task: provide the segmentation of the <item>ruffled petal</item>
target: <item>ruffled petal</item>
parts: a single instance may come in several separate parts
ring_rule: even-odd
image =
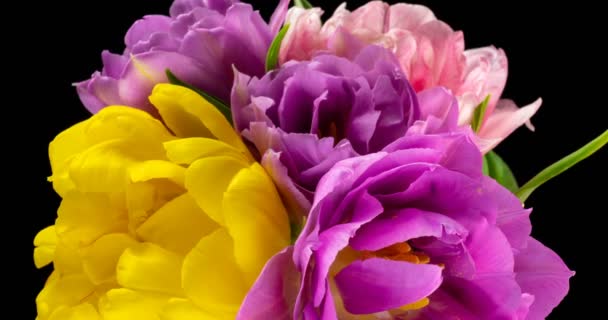
[[[335,281],[347,311],[354,314],[369,314],[400,307],[420,300],[428,296],[439,287],[442,282],[442,270],[439,266],[427,264],[416,264],[379,258],[373,258],[362,261],[356,261],[347,266],[335,276]]]

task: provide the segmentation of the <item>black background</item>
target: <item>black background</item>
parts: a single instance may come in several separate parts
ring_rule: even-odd
[[[53,223],[59,201],[46,179],[50,172],[46,147],[56,134],[89,115],[81,105],[71,83],[86,79],[101,66],[100,52],[104,49],[122,53],[124,33],[135,20],[146,14],[167,14],[171,1],[129,0],[63,2],[49,1],[10,13],[25,21],[24,26],[14,24],[4,32],[18,35],[11,44],[19,50],[8,50],[18,56],[17,60],[8,59],[8,68],[16,60],[16,91],[3,93],[18,98],[16,103],[4,108],[23,113],[4,123],[10,128],[12,142],[17,141],[17,154],[6,157],[11,165],[8,169],[18,176],[10,180],[23,185],[7,184],[22,200],[6,199],[7,203],[18,203],[6,213],[20,218],[18,255],[20,271],[28,270],[24,277],[17,277],[19,288],[26,291],[18,304],[25,303],[18,318],[31,319],[35,317],[34,299],[50,270],[35,270],[31,256],[32,240],[38,230]],[[594,17],[600,12],[599,5],[590,7],[582,2],[549,6],[509,1],[437,1],[415,1],[431,7],[437,16],[455,29],[464,31],[467,48],[492,45],[505,49],[508,56],[510,75],[504,95],[522,105],[532,102],[539,96],[544,100],[543,106],[533,119],[536,129],[535,133],[520,129],[498,147],[497,151],[510,164],[521,184],[545,167],[581,146],[607,129],[605,89],[605,54],[598,46],[603,41],[601,20]],[[548,319],[565,319],[603,312],[602,295],[591,293],[605,277],[605,264],[599,261],[606,256],[603,219],[607,212],[607,168],[608,153],[605,149],[537,190],[526,203],[533,208],[533,235],[560,254],[576,275],[571,281],[571,293]],[[251,1],[268,18],[274,7],[274,1]],[[341,1],[310,0],[331,14]],[[366,1],[349,1],[349,10],[358,7]],[[24,288],[24,278],[30,281]]]

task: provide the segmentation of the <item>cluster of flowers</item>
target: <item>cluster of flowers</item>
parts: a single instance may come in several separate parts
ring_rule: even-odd
[[[236,0],[175,0],[168,16],[150,15],[134,23],[125,36],[126,50],[121,54],[103,52],[104,69],[76,86],[79,96],[92,116],[59,134],[49,146],[53,187],[62,199],[55,224],[39,232],[35,239],[34,261],[39,268],[53,262],[54,270],[37,298],[38,320],[83,319],[256,319],[544,319],[566,294],[572,273],[555,253],[531,237],[530,211],[522,203],[540,181],[519,188],[503,161],[491,149],[524,123],[540,108],[541,99],[523,108],[500,98],[507,78],[507,59],[503,50],[491,47],[464,50],[463,33],[451,29],[424,6],[401,3],[392,5],[376,1],[350,12],[343,4],[325,23],[321,19],[322,11],[306,2],[281,0],[268,23],[250,5]],[[606,142],[605,133],[591,148]]]

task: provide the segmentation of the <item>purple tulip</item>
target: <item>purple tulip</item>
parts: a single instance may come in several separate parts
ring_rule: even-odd
[[[350,59],[328,54],[319,54],[310,61],[300,62],[288,62],[261,78],[251,78],[242,74],[237,75],[233,89],[231,103],[235,126],[260,154],[261,161],[272,176],[293,210],[301,212],[307,212],[319,179],[338,161],[354,156],[378,151],[402,136],[421,116],[418,97],[401,71],[398,63],[392,53],[378,46],[367,46]],[[443,89],[435,89],[436,94],[449,96],[449,104],[457,102]],[[453,119],[456,126],[457,116],[455,112]]]
[[[284,18],[287,0],[283,0],[269,26],[249,4],[241,3],[237,0],[176,0],[171,7],[170,16],[158,15],[151,15],[135,22],[125,36],[126,50],[120,55],[104,51],[102,57],[104,66],[101,72],[95,72],[91,79],[76,84],[81,101],[92,114],[109,105],[126,105],[136,107],[154,113],[154,109],[147,99],[156,83],[168,82],[165,72],[168,68],[179,78],[228,103],[233,82],[233,65],[246,75],[261,76],[265,73],[265,57],[270,44]]]
[[[246,298],[239,314],[239,319],[345,319],[365,315],[380,319],[451,319],[474,320],[522,319],[543,320],[567,293],[572,273],[555,253],[530,236],[530,213],[514,195],[491,179],[482,174],[482,160],[480,152],[468,135],[459,133],[421,135],[408,133],[407,137],[397,140],[379,152],[340,161],[319,181],[311,211],[305,227],[294,246],[271,259]]]

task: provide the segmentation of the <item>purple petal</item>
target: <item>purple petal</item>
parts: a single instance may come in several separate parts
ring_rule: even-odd
[[[268,26],[258,11],[254,11],[250,4],[236,3],[226,11],[226,15],[224,28],[227,36],[222,44],[225,56],[225,61],[232,63],[227,66],[234,65],[238,70],[247,74],[260,77],[265,74],[265,60],[267,52],[273,37]]]
[[[473,281],[455,277],[445,277],[443,284],[434,294],[429,297],[431,304],[423,309],[424,319],[444,319],[447,314],[455,319],[468,320],[511,320],[518,310],[521,303],[522,295],[519,287],[512,274],[499,274],[494,276],[478,277]]]
[[[427,264],[414,264],[407,262],[390,260],[378,258],[373,258],[363,261],[355,261],[339,272],[334,278],[347,311],[354,314],[369,314],[395,308],[418,301],[428,296],[436,290],[442,282],[442,269],[438,266]]]
[[[453,219],[468,228],[480,217],[485,217],[491,224],[496,221],[497,208],[488,190],[484,190],[478,180],[469,177],[457,172],[447,170],[442,167],[437,167],[432,170],[425,172],[403,192],[398,192],[393,194],[376,196],[386,206],[397,208],[415,208],[426,211],[441,213]]]
[[[118,81],[112,78],[104,76],[101,76],[99,72],[96,72],[90,80],[84,81],[76,84],[77,92],[82,103],[91,113],[96,113],[106,106],[111,104],[120,103],[120,98],[118,92]],[[102,96],[105,100],[101,100]]]
[[[461,225],[455,221],[441,214],[414,209],[403,209],[391,214],[389,218],[375,219],[360,228],[350,242],[350,246],[357,250],[365,250],[374,251],[398,243],[421,237],[429,237],[440,238],[450,243],[457,243],[463,240],[468,234],[467,230]]]
[[[279,4],[273,13],[270,20],[269,26],[272,34],[275,35],[278,33],[285,20],[288,9],[291,1],[289,0],[280,0]]]
[[[482,188],[492,195],[497,206],[497,217],[496,224],[506,236],[515,252],[525,247],[527,243],[532,227],[529,216],[532,209],[524,209],[521,201],[511,192],[499,184],[493,179],[487,177],[483,177],[482,184]]]
[[[158,33],[165,33],[169,32],[170,27],[171,23],[171,18],[166,16],[160,15],[148,15],[141,19],[136,21],[130,28],[127,32],[125,36],[125,40],[126,48],[129,50],[139,42],[142,41],[147,41],[153,34]]]
[[[290,214],[294,216],[298,221],[310,212],[311,203],[303,193],[298,188],[288,174],[288,172],[280,160],[280,154],[269,149],[263,156],[261,162],[263,166],[274,181]]]
[[[274,256],[267,262],[258,278],[246,296],[237,315],[236,319],[259,320],[275,319],[279,320],[284,319],[289,319],[293,311],[293,303],[298,290],[298,280],[299,276],[291,258],[293,253],[293,247],[290,246]]]
[[[391,152],[397,150],[416,148],[428,148],[442,151],[444,155],[440,164],[444,167],[450,170],[460,172],[473,178],[482,177],[482,157],[479,150],[467,134],[460,133],[456,134],[426,135],[409,135],[403,138],[397,140],[383,149],[384,151]]]
[[[488,223],[487,219],[483,218],[476,221],[474,225],[469,227],[470,232],[465,244],[471,257],[475,261],[476,277],[484,277],[498,273],[513,274],[514,259],[511,247],[506,237],[499,228],[494,225]]]
[[[102,73],[105,77],[106,76],[113,78],[119,78],[129,61],[128,57],[121,55],[113,54],[106,50],[102,51],[102,60],[104,67]]]
[[[184,13],[186,13],[198,7],[208,8],[217,11],[221,14],[225,14],[228,8],[233,4],[239,2],[239,0],[175,0],[172,5],[170,9],[170,13],[171,17],[176,17]]]
[[[199,75],[202,71],[199,65],[192,59],[188,57],[177,53],[171,52],[152,51],[133,57],[125,69],[119,81],[119,95],[123,104],[142,108],[147,107],[148,111],[153,110],[148,100],[148,96],[156,83],[168,82],[164,70],[169,69],[182,80],[195,85],[201,85],[200,79]]]
[[[534,296],[534,302],[530,307],[527,320],[538,320],[545,319],[550,313],[561,301],[565,297],[569,290],[569,278],[573,276],[574,272],[570,271],[559,256],[554,252],[536,240],[530,237],[526,248],[520,252],[515,257],[515,266],[516,278],[523,291]]]

